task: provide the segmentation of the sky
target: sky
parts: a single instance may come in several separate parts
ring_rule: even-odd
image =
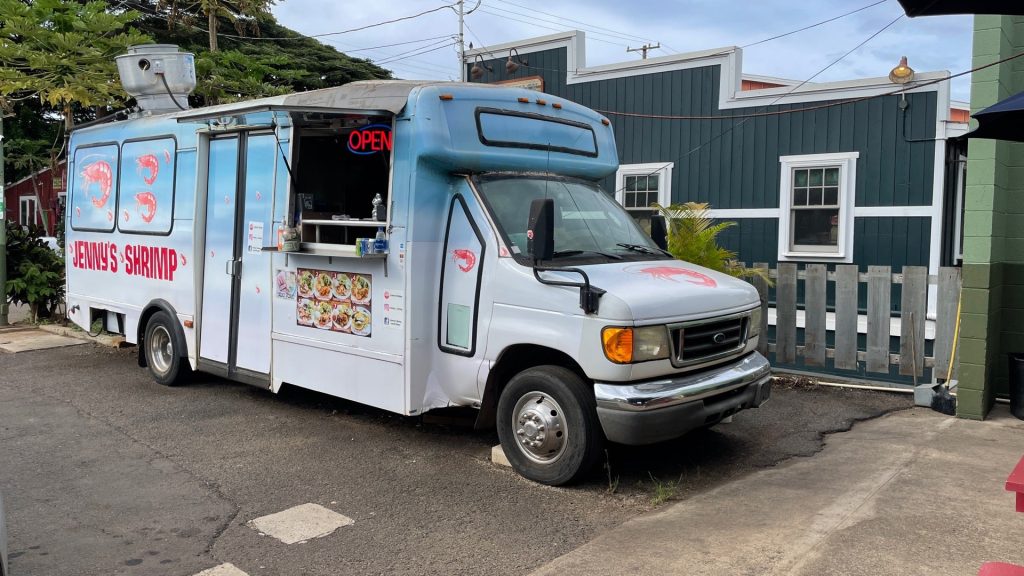
[[[874,0],[819,0],[803,3],[774,0],[651,0],[627,2],[606,0],[482,0],[478,8],[466,17],[465,41],[477,47],[515,41],[572,29],[585,30],[587,66],[637,60],[641,55],[625,51],[648,42],[662,45],[649,56],[658,56],[731,46],[742,46],[808,26],[878,2]],[[916,72],[947,70],[954,74],[971,67],[972,16],[906,17],[896,0],[883,0],[879,4],[814,28],[743,49],[743,73],[806,81],[837,60],[839,61],[813,78],[815,82],[886,76],[904,55]],[[458,79],[457,16],[453,9],[443,9],[416,18],[319,39],[348,54],[370,59],[391,70],[398,79]],[[455,0],[391,0],[360,2],[337,0],[278,0],[272,11],[281,24],[307,35],[335,32],[420,13]],[[952,80],[951,96],[954,100],[969,101],[969,75]],[[876,36],[844,59],[840,57],[878,32]],[[477,0],[466,0],[467,12]]]

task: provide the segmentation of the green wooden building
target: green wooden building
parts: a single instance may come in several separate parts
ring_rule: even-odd
[[[642,222],[651,216],[650,203],[708,202],[715,217],[738,222],[723,238],[743,262],[857,264],[864,272],[869,265],[926,266],[934,276],[940,267],[959,264],[965,153],[966,118],[950,100],[947,72],[918,73],[903,93],[883,96],[901,88],[885,77],[839,82],[804,84],[743,74],[741,48],[731,47],[597,66],[586,65],[584,32],[574,31],[470,50],[466,55],[467,77],[476,82],[515,83],[578,102],[606,114],[615,131],[621,168],[602,185]],[[899,297],[893,297],[894,311],[898,311]]]

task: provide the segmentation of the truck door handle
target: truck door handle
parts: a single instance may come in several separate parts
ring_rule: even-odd
[[[227,275],[234,276],[240,275],[241,261],[236,259],[230,259],[226,261],[225,272]]]

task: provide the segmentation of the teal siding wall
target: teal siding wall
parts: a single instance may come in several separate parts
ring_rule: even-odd
[[[858,151],[856,198],[857,206],[901,206],[930,204],[932,199],[937,96],[935,92],[906,94],[907,109],[900,110],[901,96],[890,96],[815,110],[756,118],[729,120],[671,120],[610,115],[622,164],[674,162],[672,193],[674,201],[703,201],[721,209],[778,207],[779,156]],[[781,111],[811,107],[825,102],[724,110],[717,110],[720,67],[713,66],[565,85],[566,48],[527,54],[528,64],[509,76],[505,71],[505,53],[487,62],[493,69],[479,81],[490,82],[538,75],[544,78],[545,92],[573,100],[594,109],[650,114],[730,117],[754,112]],[[613,191],[614,182],[610,177],[604,184]]]

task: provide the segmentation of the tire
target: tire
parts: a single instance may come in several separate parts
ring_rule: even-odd
[[[158,311],[152,315],[147,323],[143,345],[143,352],[150,372],[156,382],[166,386],[176,386],[185,383],[192,370],[184,357],[184,351],[180,349],[179,340],[176,335],[176,327],[170,315],[163,311]]]
[[[573,371],[557,366],[540,366],[525,370],[512,378],[501,393],[497,408],[497,430],[501,445],[510,463],[517,473],[531,480],[547,485],[558,486],[578,481],[591,471],[599,459],[604,441],[597,415],[593,389]]]

